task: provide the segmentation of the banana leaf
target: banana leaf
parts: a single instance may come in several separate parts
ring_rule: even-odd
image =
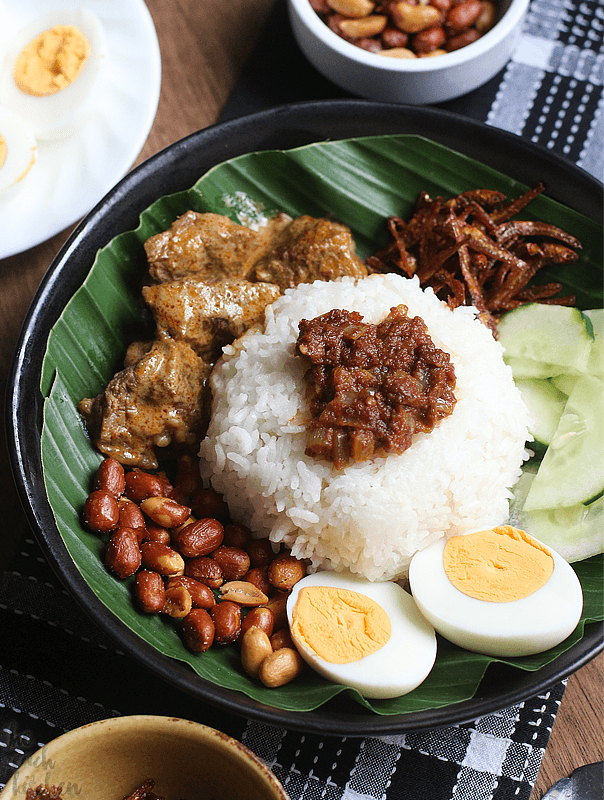
[[[421,191],[446,197],[474,188],[498,189],[513,198],[530,188],[474,160],[419,136],[393,135],[320,143],[288,151],[266,151],[247,154],[214,167],[187,191],[160,198],[141,215],[138,229],[119,235],[99,251],[86,281],[70,300],[50,334],[41,377],[41,391],[45,399],[42,441],[42,457],[47,493],[61,537],[85,581],[104,605],[135,633],[166,656],[185,662],[204,680],[240,692],[264,704],[286,710],[314,710],[341,692],[347,692],[370,713],[393,715],[432,709],[473,698],[489,665],[497,660],[523,671],[537,671],[583,638],[585,626],[603,618],[603,582],[602,555],[574,565],[585,597],[583,615],[575,632],[563,643],[545,653],[523,658],[496,659],[466,651],[439,638],[436,664],[424,683],[408,695],[390,700],[366,700],[354,690],[328,682],[308,669],[294,682],[273,691],[248,678],[241,669],[237,647],[216,647],[201,655],[188,652],[172,619],[139,612],[133,600],[133,579],[119,581],[102,566],[104,540],[81,525],[81,513],[101,456],[94,450],[76,408],[80,399],[100,393],[120,366],[128,343],[149,334],[149,320],[140,300],[140,287],[147,270],[143,244],[147,237],[166,229],[177,216],[190,209],[224,214],[246,225],[280,211],[295,215],[329,216],[347,224],[352,230],[360,257],[367,257],[387,240],[386,218],[390,215],[409,216]],[[576,293],[579,308],[602,306],[602,226],[547,197],[540,195],[523,213],[523,218],[541,219],[562,227],[583,243],[580,260],[569,267],[549,271],[563,286],[562,293]]]

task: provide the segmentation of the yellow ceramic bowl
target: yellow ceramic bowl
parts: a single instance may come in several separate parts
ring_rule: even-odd
[[[288,800],[288,796],[279,782],[263,762],[239,742],[216,730],[188,720],[154,716],[127,716],[100,721],[73,730],[55,739],[32,756],[17,770],[0,795],[0,800],[24,800],[28,788],[34,788],[41,784],[63,786],[63,800],[121,800],[149,777],[155,780],[154,792],[168,800],[223,800],[228,797],[249,800]]]

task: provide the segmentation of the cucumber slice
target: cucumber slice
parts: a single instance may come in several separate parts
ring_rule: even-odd
[[[529,430],[536,442],[546,445],[550,444],[557,429],[568,397],[560,391],[548,380],[533,380],[516,380],[516,385],[520,392],[532,418]]]
[[[582,372],[586,370],[592,339],[586,320],[581,311],[577,308],[540,304],[527,304],[505,314],[498,324],[498,339],[505,349],[506,362],[509,357],[528,359],[561,367],[556,374],[572,371]]]
[[[589,318],[592,324],[594,339],[593,343],[591,347],[587,364],[587,371],[591,374],[602,377],[604,374],[604,309],[599,308],[584,311],[583,313]]]
[[[585,375],[578,378],[568,400],[553,439],[545,455],[526,499],[525,510],[530,511],[565,507],[588,502],[604,490],[604,382],[598,378]]]
[[[571,394],[578,377],[577,375],[565,374],[552,377],[551,382],[554,387],[568,397]]]
[[[604,496],[589,505],[579,504],[565,508],[520,513],[519,526],[537,539],[557,552],[570,563],[582,560],[604,552]]]
[[[512,369],[512,373],[515,380],[539,379],[546,379],[556,377],[564,373],[564,368],[556,364],[551,364],[530,359],[511,356],[505,354],[504,359],[506,363]]]

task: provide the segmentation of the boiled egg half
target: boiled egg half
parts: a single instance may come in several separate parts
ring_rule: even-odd
[[[307,664],[328,680],[355,688],[365,697],[381,699],[396,697],[408,693],[424,681],[432,669],[436,656],[436,638],[433,628],[419,612],[412,597],[397,584],[390,582],[373,583],[350,574],[322,571],[305,577],[295,585],[287,604],[288,619],[292,638],[300,654]]]
[[[105,56],[105,42],[102,24],[96,15],[84,7],[52,11],[40,17],[14,34],[5,52],[0,77],[0,94],[3,104],[20,116],[39,140],[62,138],[73,133],[85,119],[86,115],[94,105],[94,99]]]
[[[563,641],[575,628],[580,618],[583,605],[582,587],[572,567],[558,554],[524,532],[507,524],[485,531],[480,531],[437,541],[414,555],[410,565],[409,580],[413,597],[423,615],[444,638],[468,650],[494,656],[526,656],[547,650]]]
[[[0,205],[14,196],[22,187],[36,160],[37,148],[36,140],[22,119],[10,109],[0,106]]]

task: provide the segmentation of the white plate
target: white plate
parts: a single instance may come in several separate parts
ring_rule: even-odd
[[[28,3],[13,3],[0,10],[0,21],[15,32],[50,10],[84,6],[99,17],[104,29],[107,53],[94,108],[71,137],[50,142],[39,142],[37,162],[26,178],[22,190],[5,205],[0,207],[0,259],[14,255],[45,241],[81,218],[126,174],[144,145],[156,114],[161,82],[161,61],[158,40],[151,16],[143,0],[28,0]]]

